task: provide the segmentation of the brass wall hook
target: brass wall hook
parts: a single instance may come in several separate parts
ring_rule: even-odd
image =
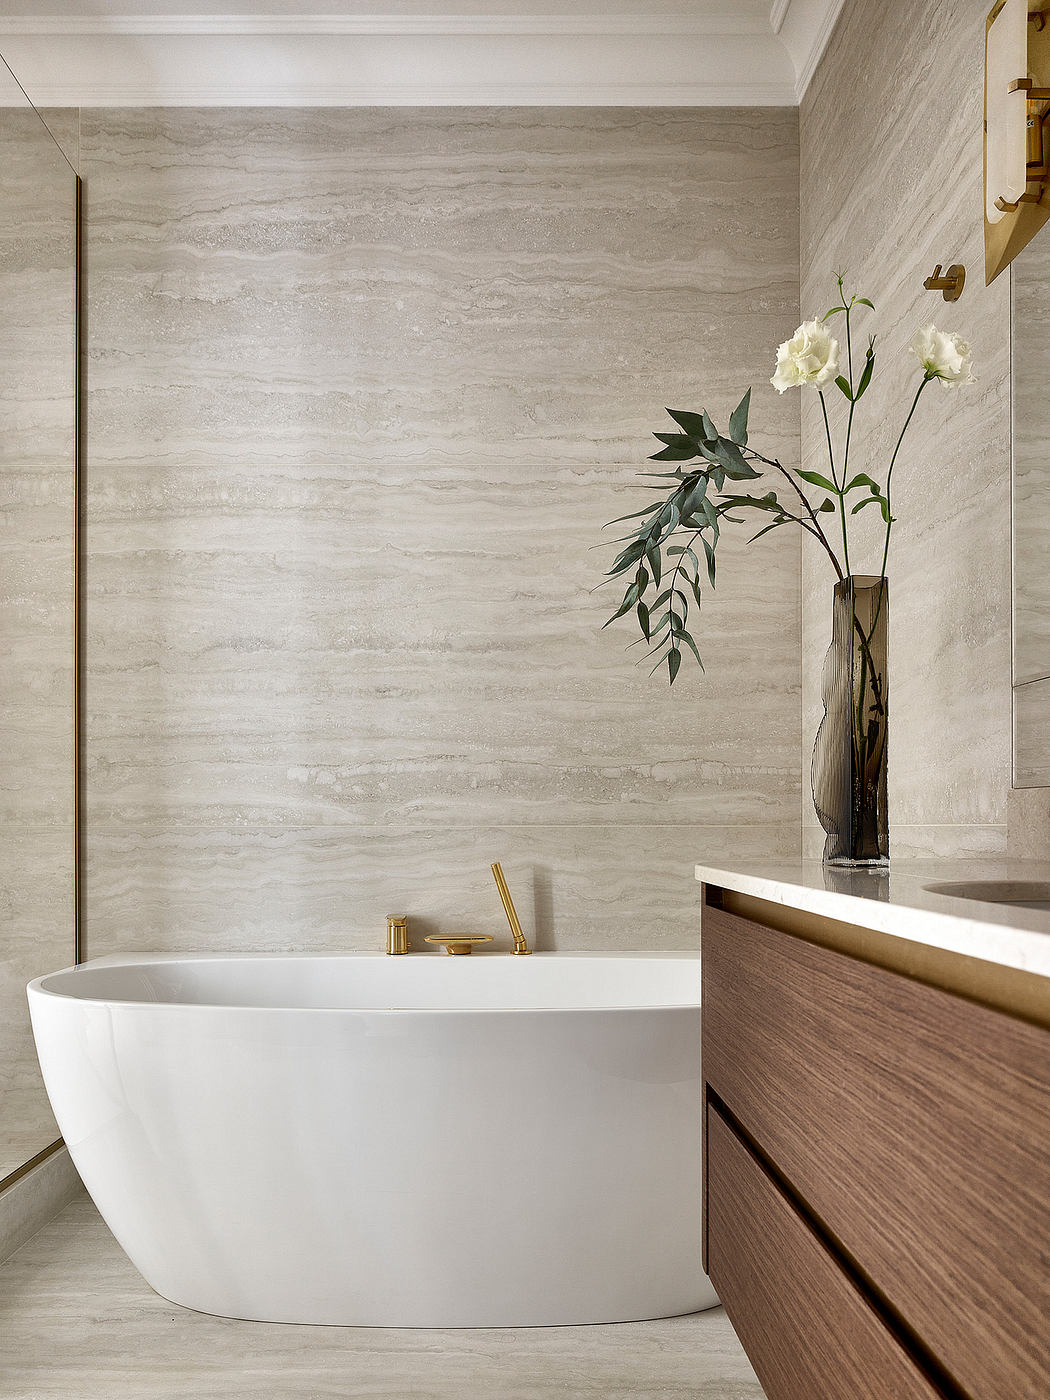
[[[965,281],[965,267],[960,264],[954,264],[948,268],[947,272],[942,278],[941,273],[941,264],[937,264],[932,275],[925,279],[923,285],[926,290],[941,290],[944,301],[951,302],[957,301],[962,293]]]

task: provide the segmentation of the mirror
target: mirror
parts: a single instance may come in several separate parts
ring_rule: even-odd
[[[28,979],[75,962],[77,897],[76,690],[78,367],[78,180],[62,149],[75,150],[75,112],[37,113],[0,59],[0,427],[0,620],[3,666],[0,676],[0,1097],[0,1189],[54,1149],[59,1136],[40,1077],[28,1019],[25,986]]]

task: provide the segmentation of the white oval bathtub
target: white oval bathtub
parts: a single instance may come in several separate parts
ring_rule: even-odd
[[[277,955],[108,958],[37,979],[27,991],[46,1088],[73,1160],[110,1229],[150,1285],[167,1299],[204,1312],[262,1321],[402,1327],[471,1327],[613,1322],[692,1312],[718,1302],[700,1265],[701,1119],[699,955],[610,955]]]

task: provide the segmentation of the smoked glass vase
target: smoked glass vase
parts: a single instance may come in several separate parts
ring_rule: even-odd
[[[881,867],[888,864],[889,842],[887,807],[887,737],[888,703],[887,644],[889,604],[887,579],[857,574],[835,584],[833,600],[833,633],[822,676],[822,696],[825,712],[816,736],[812,765],[812,789],[817,816],[826,833],[824,864],[846,867]]]

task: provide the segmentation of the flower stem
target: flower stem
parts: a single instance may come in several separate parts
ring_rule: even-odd
[[[839,494],[842,536],[845,570],[846,576],[850,573],[845,502],[842,488],[847,478],[845,473],[846,465],[844,460],[843,477],[842,485],[838,479],[835,464],[833,447],[825,399],[822,389],[819,394],[824,420],[832,479]],[[847,440],[847,458],[848,456],[848,438]]]
[[[932,378],[936,377],[926,373],[921,381],[895,447],[890,463],[887,475],[885,494],[887,517],[884,547],[880,573],[881,577],[885,579],[891,530],[893,521],[891,503],[891,485],[894,466],[904,437],[923,391]]]
[[[851,299],[848,305],[843,295],[847,349],[848,373],[850,392],[850,403],[844,444],[842,484],[844,488],[849,479],[848,470],[848,462],[855,405],[855,390],[852,360],[852,345],[850,319]],[[840,495],[840,507],[847,570],[849,574],[848,552],[846,548],[846,521],[845,496]]]

